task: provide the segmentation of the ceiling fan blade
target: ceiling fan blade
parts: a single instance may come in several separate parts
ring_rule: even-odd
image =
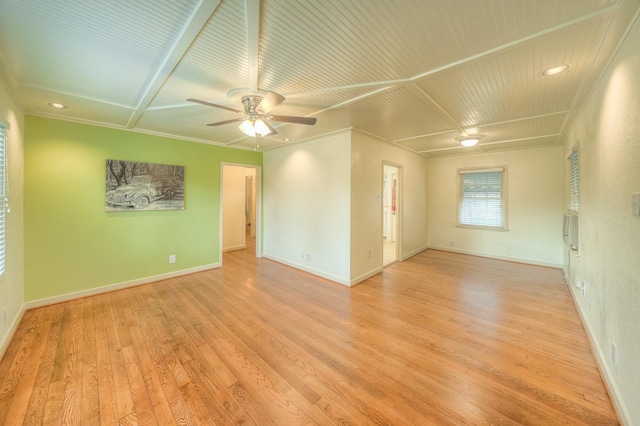
[[[222,109],[238,113],[243,113],[245,112],[236,109],[220,105],[215,104],[201,100],[196,99],[192,98],[188,98],[187,101],[198,103],[203,105]]]
[[[264,135],[265,136],[272,136],[278,133],[268,122],[268,120],[262,120],[269,129],[270,131],[269,133]]]
[[[284,101],[286,99],[282,95],[269,91],[265,95],[260,102],[256,108],[257,111],[263,114],[267,113],[272,109]]]
[[[232,119],[218,122],[212,123],[207,124],[207,126],[218,126],[235,122],[243,121],[244,119],[244,117],[240,117],[238,118]]]
[[[268,117],[273,121],[293,123],[300,124],[311,125],[315,125],[318,120],[314,117],[308,117],[286,116],[279,116],[275,115]]]

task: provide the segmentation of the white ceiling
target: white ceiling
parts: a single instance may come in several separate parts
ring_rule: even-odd
[[[228,94],[235,89],[274,91],[287,97],[272,113],[317,117],[316,126],[274,123],[279,134],[259,140],[263,150],[349,128],[353,128],[420,153],[428,157],[559,144],[613,53],[640,12],[640,0],[230,0],[0,0],[0,78],[27,113],[167,135],[208,143],[254,149],[256,141],[243,135],[235,124],[212,127],[205,124],[235,118],[235,113],[188,102],[186,98],[196,98],[242,110],[239,99]],[[478,147],[462,148],[455,138],[471,132],[485,135]],[[545,78],[539,73],[558,64],[570,64],[568,72]],[[69,107],[58,111],[46,105],[57,101]]]

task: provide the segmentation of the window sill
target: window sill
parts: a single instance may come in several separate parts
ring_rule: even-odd
[[[504,232],[508,232],[509,230],[508,228],[504,227],[497,227],[487,226],[473,225],[457,224],[456,227],[461,228],[469,229],[484,230],[493,231]]]

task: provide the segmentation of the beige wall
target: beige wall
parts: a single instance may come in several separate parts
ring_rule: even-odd
[[[401,218],[399,228],[400,259],[405,259],[425,249],[427,241],[427,158],[357,132],[352,132],[351,217],[351,283],[355,284],[380,271],[383,263],[382,242],[383,229],[381,196],[382,198],[383,163],[391,164],[400,168],[400,195],[398,203],[398,214]]]
[[[569,277],[577,304],[593,342],[603,371],[626,424],[640,424],[640,327],[640,218],[631,214],[631,194],[640,192],[640,25],[637,21],[635,26],[579,116],[566,141],[565,154],[577,143],[580,151],[579,225],[580,245],[578,254],[566,258]],[[614,363],[612,357],[612,344],[617,345],[618,363]],[[584,297],[574,286],[583,281],[585,285]]]
[[[4,352],[11,336],[16,327],[24,306],[24,250],[23,189],[24,153],[23,147],[24,129],[24,115],[18,105],[12,99],[0,81],[0,121],[5,125],[10,126],[7,132],[8,138],[7,155],[8,161],[9,185],[8,192],[10,199],[10,211],[6,216],[6,271],[4,276],[0,278],[0,358]],[[4,313],[6,309],[6,321]]]
[[[263,154],[263,221],[264,225],[263,256],[327,278],[342,284],[349,285],[350,222],[351,178],[351,142],[350,131],[340,133],[267,151]]]
[[[400,213],[402,217],[401,238],[401,256],[406,257],[425,249],[427,239],[426,196],[427,161],[424,157],[357,132],[346,131],[341,133],[286,147],[270,150],[264,153],[264,256],[328,278],[346,285],[353,285],[380,271],[382,267],[382,178],[384,162],[401,167],[401,184],[403,196],[400,202]]]
[[[429,205],[428,211],[429,223],[429,246],[433,248],[557,267],[562,266],[563,168],[564,163],[561,146],[551,147],[429,159],[428,183]],[[458,169],[465,168],[507,166],[507,201],[508,231],[481,230],[457,227],[457,199]]]

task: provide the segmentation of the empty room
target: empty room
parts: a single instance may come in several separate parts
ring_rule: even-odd
[[[436,1],[400,0],[149,0],[135,1],[0,1],[0,425],[40,424],[417,425],[471,425],[640,424],[640,274],[640,0]]]

